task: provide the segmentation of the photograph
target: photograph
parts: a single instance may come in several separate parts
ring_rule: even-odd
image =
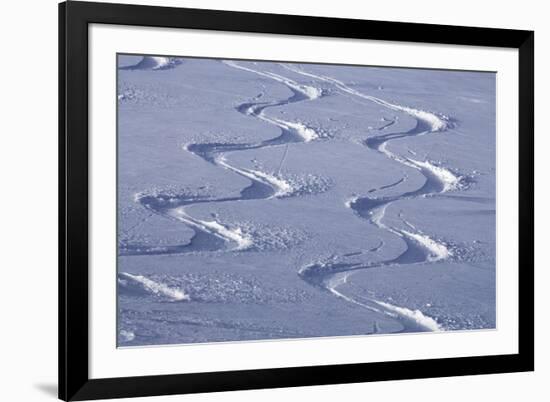
[[[187,55],[116,54],[117,151],[116,193],[117,225],[117,334],[113,334],[118,348],[224,342],[277,341],[323,337],[408,336],[412,333],[443,333],[451,331],[488,331],[497,329],[496,209],[496,149],[496,72],[296,62],[289,60],[254,60],[203,58]]]
[[[0,402],[84,401],[187,402],[393,402],[538,401],[547,399],[550,370],[550,320],[543,316],[550,310],[550,269],[546,268],[546,228],[550,223],[550,187],[545,183],[550,164],[545,88],[550,88],[550,25],[542,2],[449,4],[430,0],[375,3],[353,1],[321,2],[224,0],[32,0],[5,3],[3,85],[5,133],[2,145],[3,234],[2,344]]]

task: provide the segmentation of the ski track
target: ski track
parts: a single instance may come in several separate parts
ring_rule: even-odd
[[[339,262],[334,256],[330,261],[312,263],[301,268],[298,275],[309,284],[323,289],[343,300],[371,311],[399,320],[404,328],[403,332],[434,331],[445,330],[435,320],[419,311],[393,305],[385,301],[357,296],[351,297],[338,289],[355,272],[366,269],[394,265],[405,265],[427,263],[448,259],[453,254],[444,244],[415,229],[412,225],[404,221],[409,230],[387,226],[383,221],[385,211],[393,202],[444,193],[459,188],[461,178],[446,168],[431,163],[401,156],[388,150],[387,146],[390,141],[406,137],[419,136],[447,130],[451,125],[448,117],[430,112],[392,103],[359,91],[332,77],[310,73],[291,65],[279,64],[284,68],[297,74],[329,84],[348,96],[370,101],[395,112],[408,114],[417,121],[416,127],[406,132],[385,134],[367,138],[363,143],[367,148],[385,155],[388,159],[421,173],[425,178],[425,182],[419,189],[398,195],[377,198],[373,197],[354,197],[344,204],[356,214],[381,229],[400,237],[406,243],[407,249],[394,259],[375,263],[359,263]],[[122,250],[122,255],[183,253],[196,251],[245,250],[253,246],[253,239],[245,234],[239,227],[228,227],[214,220],[208,221],[192,217],[185,209],[189,206],[204,203],[215,203],[278,198],[292,195],[293,187],[279,176],[280,166],[276,174],[234,166],[229,163],[226,156],[232,152],[271,147],[285,146],[281,167],[288,150],[289,144],[316,140],[320,137],[315,130],[299,122],[292,122],[269,116],[265,112],[268,108],[317,99],[323,96],[323,90],[314,86],[301,84],[287,77],[268,71],[260,71],[228,60],[222,62],[227,66],[274,80],[288,87],[292,92],[292,96],[283,100],[259,103],[262,93],[252,100],[236,107],[237,111],[247,116],[251,116],[279,128],[281,132],[278,137],[255,143],[240,144],[230,143],[198,143],[186,144],[183,148],[206,162],[232,172],[250,180],[251,184],[240,192],[239,196],[216,198],[193,196],[170,197],[144,193],[136,195],[136,201],[152,212],[186,224],[196,232],[189,243],[181,245],[150,247],[128,247]],[[173,289],[169,289],[140,276],[122,273],[123,280],[137,283],[150,292],[163,295],[174,300],[185,300],[187,296]],[[151,57],[125,69],[146,69],[159,70],[173,67],[173,62],[167,58],[155,58]],[[402,179],[376,189],[369,190],[368,193],[398,186],[408,178],[406,174]],[[379,245],[369,250],[343,255],[347,257],[378,251],[385,244],[381,240]],[[384,118],[385,124],[377,130],[384,131],[395,123],[396,119],[388,120]]]
[[[136,201],[149,210],[164,217],[187,224],[195,233],[188,244],[149,247],[126,245],[120,248],[120,255],[167,254],[175,254],[202,251],[230,250],[234,251],[250,249],[253,245],[253,239],[242,231],[240,227],[230,227],[214,220],[203,220],[195,218],[186,211],[187,207],[203,203],[216,203],[279,198],[292,195],[293,187],[279,175],[280,167],[275,174],[234,166],[227,161],[227,154],[234,152],[271,147],[286,146],[290,144],[310,142],[319,138],[318,132],[302,123],[289,121],[268,116],[265,112],[268,108],[317,99],[322,96],[321,90],[312,86],[303,85],[285,77],[271,72],[257,70],[243,66],[233,61],[221,61],[227,66],[274,80],[288,87],[292,92],[291,98],[269,102],[256,102],[261,96],[254,98],[252,102],[243,103],[236,107],[237,111],[247,116],[251,116],[279,128],[281,132],[279,136],[262,142],[241,144],[229,143],[194,143],[184,145],[183,149],[197,156],[206,162],[232,172],[249,180],[251,184],[240,192],[239,196],[233,197],[212,198],[193,195],[171,196],[143,193],[136,195]],[[167,58],[146,58],[132,68],[142,68],[144,63],[148,68],[156,70],[164,68],[172,61]]]
[[[398,319],[402,324],[405,332],[432,331],[440,331],[445,329],[437,321],[418,310],[413,310],[371,298],[360,301],[336,289],[346,283],[350,275],[360,270],[393,265],[405,265],[435,262],[450,258],[453,254],[446,245],[417,230],[411,225],[404,221],[410,230],[387,226],[383,221],[386,209],[393,202],[443,193],[460,188],[461,178],[446,168],[432,164],[428,161],[421,161],[396,154],[387,148],[388,143],[401,138],[417,136],[446,131],[451,125],[449,117],[392,103],[361,92],[332,77],[310,73],[291,65],[281,64],[285,69],[312,79],[330,84],[345,94],[361,98],[382,106],[394,112],[404,113],[416,119],[416,126],[409,131],[373,136],[366,139],[364,144],[367,148],[381,153],[391,160],[402,165],[406,168],[418,171],[424,176],[425,182],[419,189],[392,196],[376,198],[372,197],[355,197],[346,201],[345,205],[361,218],[365,219],[379,228],[400,237],[406,244],[406,250],[395,258],[385,261],[373,263],[359,263],[339,262],[334,256],[328,261],[315,263],[304,266],[299,273],[300,277],[310,284],[327,290],[338,297],[372,311],[381,313]],[[396,182],[369,191],[369,193],[397,186],[406,180],[406,176]],[[382,131],[395,123],[394,119],[377,131]]]

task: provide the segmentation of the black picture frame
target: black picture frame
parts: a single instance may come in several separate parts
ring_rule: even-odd
[[[70,1],[59,5],[59,398],[65,400],[82,400],[283,387],[451,376],[528,371],[534,370],[534,32],[517,30],[374,21],[177,8]],[[279,34],[496,47],[516,48],[519,52],[519,257],[518,264],[519,286],[519,342],[517,354],[320,366],[98,379],[89,379],[88,320],[88,263],[89,259],[88,214],[88,25],[92,23]]]

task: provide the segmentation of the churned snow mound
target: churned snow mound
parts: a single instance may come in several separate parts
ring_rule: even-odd
[[[225,238],[232,240],[237,243],[237,250],[242,250],[247,248],[251,246],[253,242],[248,236],[244,235],[242,231],[239,227],[232,229],[225,226],[215,221],[201,221],[202,225]]]
[[[405,230],[401,230],[400,232],[419,243],[426,249],[428,250],[429,254],[427,258],[429,262],[433,262],[443,260],[448,258],[453,255],[450,250],[443,244],[436,241],[426,235],[417,233],[413,233]]]
[[[392,305],[392,304],[380,301],[374,301],[379,305],[390,311],[392,311],[404,318],[412,321],[421,327],[435,332],[444,330],[434,319],[425,315],[419,310],[411,310],[407,308]]]
[[[440,180],[443,185],[443,189],[442,192],[445,192],[455,190],[459,188],[461,181],[461,177],[456,175],[448,169],[440,166],[435,165],[428,161],[423,162],[410,159],[406,159],[411,163],[420,168],[428,170],[430,172]]]
[[[123,272],[119,274],[118,283],[124,287],[136,287],[141,288],[147,293],[157,296],[161,296],[173,301],[180,301],[189,300],[189,296],[181,290],[174,288],[172,288],[162,283],[154,281],[142,275],[135,275]]]
[[[123,69],[130,70],[161,70],[171,68],[181,63],[179,59],[171,57],[148,56],[144,56],[137,64],[131,66],[123,67]]]

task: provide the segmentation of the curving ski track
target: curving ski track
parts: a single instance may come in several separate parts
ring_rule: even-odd
[[[206,162],[232,172],[249,180],[251,184],[240,192],[239,196],[231,197],[213,198],[182,194],[154,194],[142,193],[136,195],[136,201],[151,212],[186,224],[193,229],[194,234],[189,243],[176,245],[149,247],[138,245],[125,245],[118,250],[121,255],[174,254],[201,251],[234,250],[244,250],[253,247],[253,239],[245,234],[239,227],[230,227],[214,220],[201,220],[193,217],[186,210],[188,206],[206,203],[216,203],[278,198],[292,195],[292,186],[277,174],[271,174],[257,170],[247,169],[231,165],[226,157],[229,153],[247,150],[273,147],[314,140],[319,137],[314,130],[298,122],[292,122],[268,116],[265,112],[268,108],[317,99],[323,95],[318,88],[299,84],[292,80],[274,73],[261,71],[242,66],[232,61],[223,61],[227,66],[259,75],[276,81],[288,87],[292,92],[292,96],[283,100],[268,102],[257,102],[259,95],[250,102],[244,103],[236,107],[237,111],[247,116],[251,116],[278,127],[281,132],[278,137],[255,143],[236,144],[232,143],[200,143],[186,144],[183,149],[195,155]]]
[[[325,290],[346,301],[364,308],[399,320],[403,325],[405,332],[436,331],[444,329],[432,318],[425,315],[420,311],[397,306],[372,298],[350,297],[338,289],[355,272],[366,269],[394,265],[405,265],[427,263],[446,259],[452,256],[452,252],[442,243],[417,230],[409,222],[403,221],[408,230],[389,226],[383,222],[386,209],[394,202],[444,193],[459,188],[462,179],[446,168],[393,153],[387,147],[390,142],[402,138],[424,135],[447,130],[452,124],[447,117],[397,104],[363,93],[334,78],[311,73],[287,64],[280,64],[286,69],[311,79],[329,84],[344,94],[372,102],[395,112],[407,114],[416,120],[416,126],[409,131],[377,135],[366,139],[363,144],[369,149],[381,153],[394,162],[421,173],[426,180],[419,189],[388,197],[358,197],[348,200],[345,205],[359,217],[366,220],[380,229],[400,237],[406,245],[406,250],[398,256],[386,261],[371,263],[349,263],[344,259],[357,255],[375,252],[384,246],[383,242],[371,249],[349,254],[323,262],[316,262],[303,267],[298,275],[309,284]],[[249,68],[232,61],[223,61],[227,66],[274,80],[288,87],[292,92],[292,96],[283,100],[268,102],[260,102],[261,94],[251,101],[235,107],[238,112],[278,127],[281,132],[279,136],[262,142],[240,144],[228,143],[196,143],[184,145],[184,149],[207,162],[248,179],[252,183],[242,190],[238,196],[214,198],[183,194],[177,195],[141,193],[136,196],[136,201],[152,212],[186,224],[196,233],[187,244],[157,247],[129,246],[120,249],[121,255],[186,253],[200,251],[243,250],[253,247],[253,239],[249,237],[238,227],[228,227],[214,220],[208,221],[195,218],[186,211],[187,207],[205,203],[216,203],[279,198],[292,195],[292,186],[279,176],[280,167],[275,174],[230,165],[226,157],[229,153],[278,146],[286,146],[285,157],[289,144],[315,140],[320,136],[312,129],[298,122],[291,122],[268,116],[265,112],[268,108],[317,99],[324,95],[320,88],[302,84],[278,74]],[[397,186],[407,180],[408,173],[401,180],[367,191],[370,193]],[[147,61],[155,65],[151,69],[162,69],[172,67],[167,60]],[[387,130],[396,120],[386,120],[380,131]],[[142,68],[138,65],[129,68]]]
[[[373,263],[352,263],[341,261],[334,257],[329,261],[313,263],[302,268],[299,273],[301,278],[312,285],[325,289],[348,302],[358,305],[364,308],[396,318],[402,322],[405,332],[436,331],[444,329],[432,318],[425,315],[420,311],[397,306],[371,298],[360,300],[344,294],[338,288],[347,282],[349,276],[358,271],[366,269],[394,265],[402,265],[426,263],[447,259],[452,256],[452,252],[443,244],[418,231],[407,222],[403,221],[409,230],[388,226],[383,221],[387,207],[397,201],[422,197],[442,193],[459,188],[462,178],[456,175],[449,170],[426,161],[421,161],[401,156],[390,151],[387,146],[391,141],[406,137],[418,136],[447,130],[452,124],[447,117],[401,105],[395,104],[361,92],[332,77],[314,74],[283,63],[284,68],[312,79],[333,85],[336,89],[348,95],[364,99],[396,112],[404,113],[416,119],[416,126],[408,131],[379,135],[367,138],[363,144],[368,148],[384,155],[391,160],[402,165],[408,169],[413,169],[421,173],[425,179],[424,184],[418,189],[393,196],[376,198],[367,196],[354,198],[347,201],[345,205],[361,218],[382,229],[400,237],[406,243],[406,250],[395,258],[385,261]],[[371,193],[384,188],[394,187],[406,180],[407,175],[398,181],[368,192]],[[385,129],[395,122],[391,121],[380,129]],[[360,252],[347,255],[363,254]]]

